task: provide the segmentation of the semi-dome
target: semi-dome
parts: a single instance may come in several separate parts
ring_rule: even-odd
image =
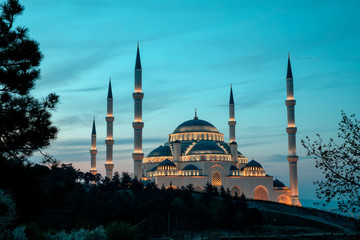
[[[250,162],[245,165],[244,170],[256,171],[263,170],[263,168],[261,164],[254,160],[251,160]]]
[[[171,161],[168,159],[166,159],[160,163],[157,168],[157,170],[177,170],[177,168],[175,164]]]
[[[147,157],[151,157],[166,156],[172,156],[172,154],[171,150],[169,146],[159,146],[159,147],[150,152]]]
[[[285,187],[285,184],[280,181],[281,180],[275,179],[273,182],[273,186],[276,187]]]
[[[182,169],[185,170],[199,170],[195,165],[191,164],[190,164],[186,166]]]
[[[176,133],[196,132],[204,132],[219,133],[215,126],[214,126],[210,123],[204,120],[203,120],[195,118],[194,119],[186,121],[181,124],[174,130],[173,134]]]
[[[192,148],[188,153],[187,155],[191,155],[208,154],[223,154],[225,155],[226,153],[223,148],[222,149],[219,145],[212,141],[199,141],[196,145],[192,147]]]
[[[239,170],[236,166],[232,165],[231,164],[230,171],[235,171]]]

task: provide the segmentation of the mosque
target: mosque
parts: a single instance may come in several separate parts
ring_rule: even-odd
[[[301,206],[298,194],[297,163],[298,159],[296,153],[296,133],[294,109],[295,104],[293,88],[293,78],[289,56],[288,59],[287,74],[286,78],[287,96],[285,103],[287,107],[288,125],[286,129],[288,136],[288,145],[289,149],[288,156],[290,184],[290,188],[272,176],[268,175],[260,163],[254,160],[249,161],[243,154],[238,151],[238,145],[235,140],[235,105],[232,88],[230,88],[229,107],[229,141],[225,142],[223,133],[219,132],[217,128],[209,122],[198,118],[196,111],[193,119],[188,120],[177,126],[173,132],[169,134],[168,141],[164,145],[154,149],[145,158],[142,149],[142,132],[144,125],[142,118],[142,102],[144,95],[142,91],[142,71],[138,44],[135,66],[135,89],[133,94],[134,104],[134,120],[133,124],[134,132],[134,151],[132,155],[134,163],[134,176],[145,181],[151,181],[161,186],[177,188],[193,184],[195,191],[202,191],[207,183],[218,187],[222,186],[229,189],[232,195],[239,195],[243,194],[248,198],[271,201],[299,206]],[[105,119],[107,123],[106,152],[106,176],[112,179],[114,166],[113,161],[113,123],[114,119],[113,112],[113,98],[110,80],[108,89],[107,106],[107,115]],[[91,173],[96,174],[96,137],[95,120],[93,126],[91,140]]]

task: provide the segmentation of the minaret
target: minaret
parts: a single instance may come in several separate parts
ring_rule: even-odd
[[[144,124],[142,121],[142,100],[144,96],[142,89],[142,73],[140,57],[139,48],[139,42],[137,46],[137,51],[135,67],[135,87],[133,95],[134,103],[134,120],[133,124],[134,132],[134,151],[132,155],[134,162],[134,176],[141,180],[142,176],[142,161],[144,157],[144,153],[142,151],[142,131]]]
[[[296,154],[296,135],[297,129],[295,126],[295,111],[294,113],[296,101],[294,100],[293,79],[290,61],[290,56],[288,55],[287,77],[286,78],[287,95],[287,99],[285,103],[287,107],[287,113],[288,125],[286,129],[288,136],[288,142],[289,154],[287,157],[289,164],[290,189],[290,196],[292,205],[301,206],[299,199],[298,192],[298,188],[297,165],[298,157]]]
[[[97,174],[96,165],[96,156],[97,152],[96,145],[96,133],[95,120],[95,116],[93,119],[92,133],[91,136],[91,147],[90,151],[91,157],[91,165],[90,174],[91,172],[94,176],[95,175]]]
[[[238,162],[237,155],[237,151],[238,147],[236,142],[235,139],[235,129],[236,123],[235,118],[234,101],[233,97],[232,84],[231,87],[230,91],[229,110],[229,122],[228,120],[229,128],[229,139],[231,153],[234,163],[236,163]]]
[[[107,177],[111,179],[113,175],[113,170],[114,166],[113,161],[113,146],[114,142],[113,137],[113,123],[114,119],[113,112],[113,101],[111,83],[111,77],[109,80],[109,84],[107,100],[107,115],[105,118],[107,125],[107,136],[105,141],[106,147],[106,162],[105,166],[106,172],[106,177]]]

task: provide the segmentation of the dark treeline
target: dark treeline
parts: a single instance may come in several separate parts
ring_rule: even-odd
[[[226,229],[243,231],[250,225],[259,224],[263,222],[260,212],[256,209],[248,208],[245,197],[231,197],[229,191],[222,188],[218,189],[209,184],[205,186],[203,193],[194,193],[192,185],[180,189],[166,188],[157,188],[152,182],[146,186],[136,179],[131,179],[129,175],[123,172],[121,176],[117,173],[111,181],[107,178],[103,178],[99,175],[94,176],[89,173],[84,173],[76,169],[70,164],[53,164],[49,166],[4,160],[0,160],[0,168],[2,172],[0,176],[0,188],[8,191],[16,203],[17,217],[14,225],[26,224],[29,232],[33,227],[44,230],[53,229],[57,231],[63,229],[70,230],[76,228],[83,228],[92,229],[99,225],[110,226],[125,224],[127,228],[131,226],[140,236],[149,237],[156,237],[167,235],[169,223],[171,235],[213,229]]]

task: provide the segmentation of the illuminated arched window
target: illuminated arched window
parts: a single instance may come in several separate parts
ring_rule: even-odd
[[[260,186],[256,188],[254,192],[254,199],[257,200],[268,200],[267,195],[267,193],[265,189],[263,189],[265,188]]]
[[[237,195],[239,198],[240,196],[240,188],[238,186],[234,186],[231,190],[230,193],[232,197],[233,195],[233,197]]]
[[[221,177],[219,173],[217,172],[215,172],[212,177],[212,185],[215,186],[221,186]]]
[[[278,197],[277,201],[280,203],[291,205],[291,202],[289,197],[285,195],[282,195]]]

